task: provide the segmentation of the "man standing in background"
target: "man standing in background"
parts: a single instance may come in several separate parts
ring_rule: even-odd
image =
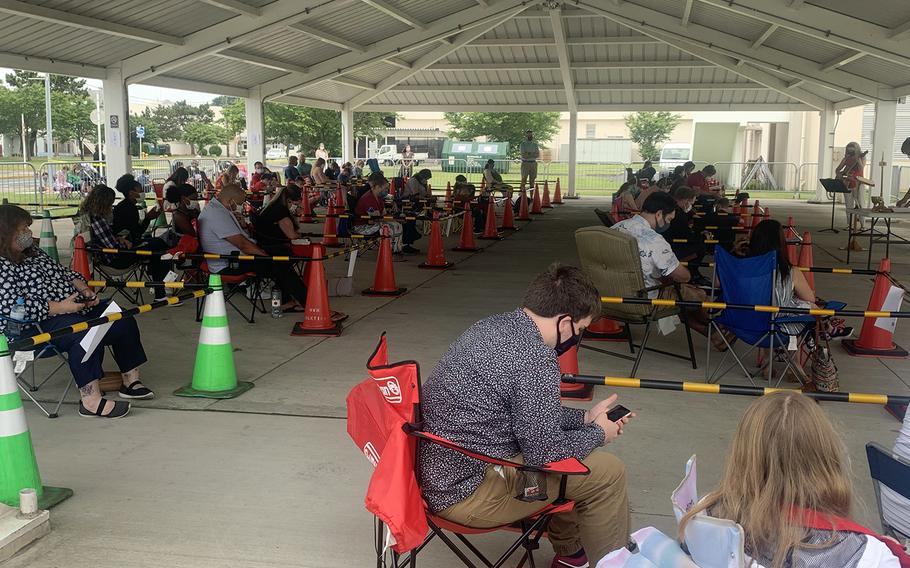
[[[526,130],[526,140],[521,142],[520,147],[521,169],[521,184],[520,188],[524,190],[529,180],[529,188],[533,188],[537,175],[537,161],[540,155],[539,145],[533,139],[533,132],[530,130]]]

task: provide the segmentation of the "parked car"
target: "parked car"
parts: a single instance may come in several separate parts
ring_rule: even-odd
[[[275,160],[289,157],[286,150],[282,148],[270,148],[266,153],[266,160]]]
[[[395,144],[382,145],[374,157],[380,161],[384,165],[392,165],[398,162],[402,157],[402,155]],[[420,162],[428,159],[428,153],[414,153],[414,157],[413,166],[418,166]]]

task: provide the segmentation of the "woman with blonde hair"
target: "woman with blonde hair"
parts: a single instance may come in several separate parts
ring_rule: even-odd
[[[864,207],[864,202],[861,185],[857,177],[862,177],[865,166],[864,158],[866,154],[857,142],[851,142],[846,145],[844,157],[838,165],[835,171],[835,179],[841,179],[846,187],[851,192],[843,194],[849,226],[853,232],[858,230],[860,223],[859,217],[855,215],[855,209]],[[855,238],[851,237],[848,244],[849,250],[858,251],[864,250]]]
[[[738,427],[728,452],[728,458],[719,487],[696,504],[680,521],[680,537],[683,541],[686,526],[698,513],[731,520],[742,526],[745,537],[745,551],[753,561],[750,566],[757,568],[837,567],[842,568],[897,568],[903,564],[892,551],[899,554],[900,545],[877,535],[848,520],[853,499],[849,460],[840,436],[819,406],[805,395],[791,391],[780,391],[759,398],[748,408]]]

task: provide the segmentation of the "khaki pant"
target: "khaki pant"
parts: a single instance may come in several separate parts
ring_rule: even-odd
[[[526,183],[529,179],[530,183],[529,188],[532,189],[537,176],[538,164],[536,161],[530,162],[523,162],[521,164],[521,187],[522,189],[526,187]]]
[[[623,463],[616,457],[604,451],[594,451],[582,462],[591,470],[588,476],[568,475],[566,498],[575,501],[575,509],[571,512],[554,516],[548,528],[548,536],[557,554],[570,556],[584,546],[589,558],[595,562],[607,553],[626,545],[630,536],[630,511]],[[489,528],[512,523],[533,514],[544,506],[544,502],[524,502],[514,498],[519,494],[520,473],[513,468],[501,468],[502,475],[490,465],[481,485],[470,497],[440,512],[439,516],[456,523],[476,528]],[[551,503],[559,496],[560,475],[547,475],[547,495]]]

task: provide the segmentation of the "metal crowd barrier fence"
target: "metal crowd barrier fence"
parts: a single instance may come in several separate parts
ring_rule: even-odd
[[[631,378],[587,375],[563,375],[562,381],[566,383],[602,386],[636,388],[691,392],[711,394],[726,394],[746,396],[761,396],[779,391],[803,392],[798,389],[788,389],[707,383]],[[804,395],[819,401],[826,401],[884,405],[892,404],[903,405],[910,403],[910,396],[904,396],[880,394],[835,392],[804,392]]]
[[[34,207],[36,211],[42,204],[42,193],[39,186],[37,173],[33,165],[27,162],[0,162],[0,197],[10,203],[26,205],[28,207]]]
[[[797,170],[797,177],[796,196],[799,200],[801,192],[807,192],[811,194],[815,194],[817,188],[821,186],[818,180],[819,176],[818,174],[819,170],[818,163],[802,163]]]
[[[148,158],[144,159],[132,159],[132,172],[135,178],[140,181],[143,185],[144,192],[150,197],[154,196],[153,182],[161,182],[167,179],[173,173],[173,166],[171,160],[164,158]]]
[[[106,163],[102,161],[49,161],[41,165],[37,173],[38,184],[41,190],[41,196],[40,200],[41,204],[78,206],[84,196],[96,185],[100,183],[108,183],[106,179]]]
[[[720,310],[728,309],[772,313],[802,315],[877,318],[910,318],[910,311],[875,311],[853,310],[838,310],[818,308],[804,308],[761,305],[733,304],[722,302],[703,302],[667,299],[655,299],[607,296],[602,296],[601,301],[608,304],[631,304],[648,305],[664,307],[687,307]]]
[[[761,191],[766,192],[782,192],[791,191],[797,196],[799,189],[799,178],[797,165],[792,162],[765,162],[759,165],[752,162],[718,162],[714,164],[717,169],[717,178],[723,181],[729,190],[749,192]]]
[[[19,351],[26,350],[64,336],[82,332],[92,328],[114,322],[125,318],[132,317],[169,305],[176,304],[183,301],[202,297],[213,292],[212,288],[207,288],[183,293],[164,299],[156,300],[149,304],[144,304],[128,309],[74,324],[63,328],[14,341],[9,344],[10,351]]]

